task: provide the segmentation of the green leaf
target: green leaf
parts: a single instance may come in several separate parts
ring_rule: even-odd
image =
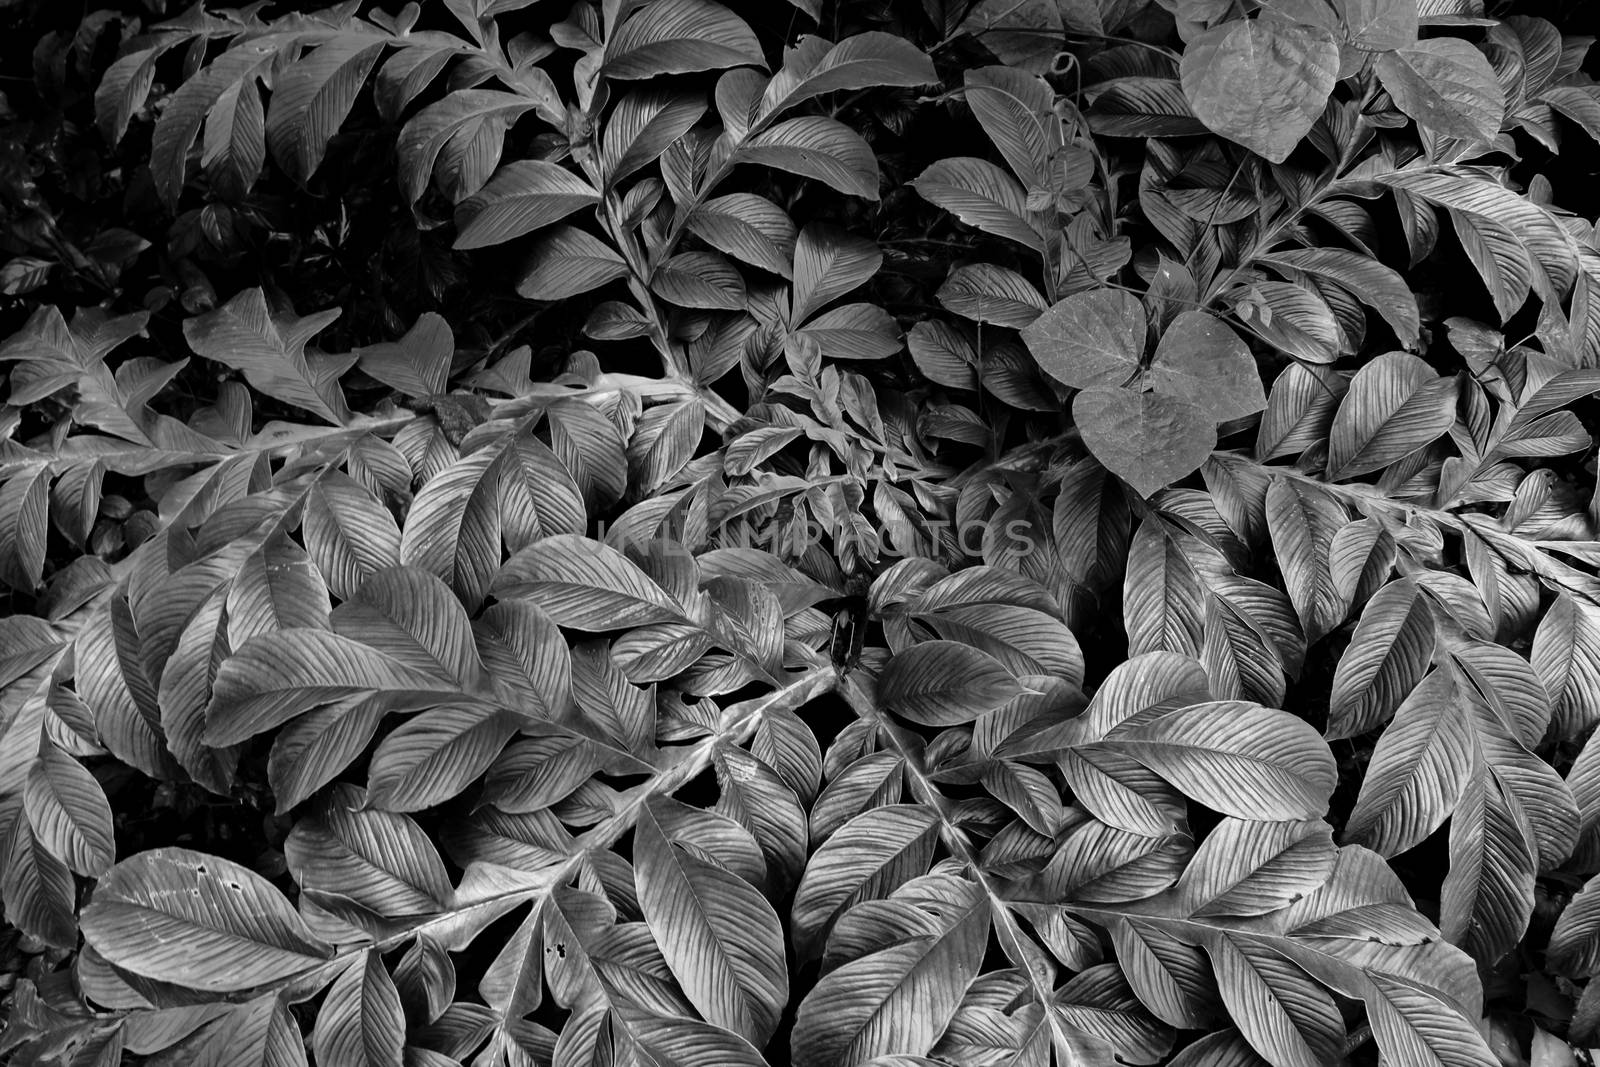
[[[1454,38],[1431,38],[1378,56],[1374,69],[1399,108],[1426,131],[1478,144],[1492,141],[1498,133],[1504,117],[1506,103],[1504,93],[1486,56],[1468,42]]]
[[[314,936],[283,895],[255,873],[228,860],[181,848],[165,848],[140,853],[116,865],[97,885],[93,900],[83,911],[81,921],[85,939],[105,960],[142,977],[211,992],[238,991],[287,979],[320,966],[334,954],[332,948]]]
[[[924,725],[945,726],[966,722],[1003,704],[1023,691],[1010,670],[988,653],[951,641],[926,641],[893,657],[879,679],[878,694],[884,706],[904,717]]]
[[[1205,30],[1188,43],[1181,60],[1182,88],[1194,113],[1209,129],[1257,153],[1273,163],[1283,163],[1320,118],[1335,83],[1339,64],[1338,45],[1327,31],[1310,26],[1267,19],[1235,19]]]
[[[1112,388],[1089,388],[1077,395],[1073,403],[1073,417],[1087,447],[1105,467],[1146,497],[1201,468],[1217,442],[1214,420],[1198,405],[1172,396]]]

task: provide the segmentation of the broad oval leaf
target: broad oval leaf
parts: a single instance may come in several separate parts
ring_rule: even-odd
[[[1182,56],[1181,71],[1184,92],[1195,115],[1211,130],[1256,152],[1272,163],[1282,164],[1321,116],[1335,82],[1339,66],[1339,47],[1327,30],[1278,20],[1241,18],[1216,25],[1190,41]]]

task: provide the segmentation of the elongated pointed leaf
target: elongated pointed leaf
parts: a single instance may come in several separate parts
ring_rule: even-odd
[[[231,861],[181,848],[166,848],[137,854],[114,867],[98,885],[93,902],[84,910],[81,921],[86,940],[107,960],[138,975],[191,988],[222,992],[240,990],[288,978],[317,966],[332,956],[332,948],[315,938],[284,897],[263,878]]]

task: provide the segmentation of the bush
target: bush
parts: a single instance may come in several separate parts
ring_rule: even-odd
[[[0,361],[9,382],[0,429],[0,884],[8,1062],[718,1067],[1108,1064],[1577,1064],[1600,1020],[1600,752],[1600,541],[1591,431],[1600,384],[1600,241],[1581,201],[1600,118],[1582,11],[1455,0],[945,0],[723,5],[707,0],[455,0],[401,9],[101,9],[84,16],[25,1],[0,8],[8,73],[0,165]]]

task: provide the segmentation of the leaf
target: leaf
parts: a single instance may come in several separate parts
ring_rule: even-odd
[[[1336,1061],[1344,1038],[1344,1022],[1331,997],[1294,963],[1251,938],[1223,936],[1210,939],[1205,946],[1216,972],[1218,988],[1231,1017],[1254,1049],[1270,1062],[1285,1067],[1314,1067]]]
[[[1393,720],[1378,739],[1357,803],[1345,827],[1345,839],[1361,843],[1388,858],[1412,848],[1434,832],[1456,807],[1472,769],[1474,741],[1452,671],[1434,671],[1411,691],[1396,711]]]
[[[333,983],[319,1011],[311,1040],[318,1062],[348,1064],[354,1067],[378,1067],[400,1061],[405,1025],[399,994],[377,951],[370,950],[358,955]]]
[[[563,224],[543,234],[526,261],[515,291],[526,299],[556,301],[585,293],[627,275],[629,268],[618,252],[587,232]]]
[[[907,40],[891,33],[873,31],[854,35],[832,46],[822,38],[802,38],[800,45],[787,51],[783,68],[766,84],[757,112],[760,121],[827,93],[881,86],[911,87],[938,83],[938,76],[929,58]],[[807,61],[815,55],[815,63]]]
[[[1162,137],[1204,134],[1209,129],[1195,114],[1186,97],[1183,85],[1177,79],[1166,77],[1130,76],[1110,79],[1094,87],[1088,118],[1094,132],[1103,136],[1122,137]]]
[[[462,791],[484,772],[525,720],[513,711],[472,704],[449,704],[428,709],[387,735],[373,754],[368,777],[369,804],[380,809],[398,812],[416,811],[441,803]]]
[[[1253,822],[1225,818],[1203,841],[1176,886],[1177,898],[1190,914],[1203,916],[1260,915],[1280,909],[1320,887],[1333,872],[1336,856],[1329,826],[1321,821]]]
[[[617,550],[578,535],[563,534],[541,540],[517,553],[501,569],[492,589],[497,597],[526,597],[559,624],[596,632],[681,619],[682,611],[667,593]]]
[[[288,629],[327,629],[330,606],[329,592],[320,572],[306,552],[286,536],[277,536],[270,539],[244,558],[226,599],[228,641],[232,645],[241,645],[250,638],[264,633]]]
[[[1144,353],[1147,321],[1137,297],[1122,290],[1100,289],[1068,297],[1054,305],[1022,331],[1022,338],[1043,370],[1064,384],[1078,389],[1123,386],[1136,371]]]
[[[262,288],[244,290],[220,308],[183,322],[184,337],[197,354],[243,372],[250,385],[268,395],[308,411],[338,426],[352,418],[337,381],[354,361],[347,357],[305,353],[305,344],[340,315],[336,310],[299,318],[291,312],[275,315],[269,312]]]
[[[1180,66],[1184,93],[1195,114],[1209,129],[1254,151],[1276,165],[1284,162],[1321,116],[1336,79],[1339,63],[1338,46],[1326,29],[1268,19],[1236,19],[1205,30],[1187,44]]]
[[[658,267],[651,277],[651,290],[663,299],[683,307],[713,310],[743,310],[746,305],[746,292],[743,278],[732,264],[714,252],[685,252],[675,255]]]
[[[951,641],[927,641],[894,656],[879,679],[878,696],[885,707],[914,722],[931,726],[946,726],[970,721],[1016,697],[1022,690],[1010,670],[987,652]]]
[[[635,866],[640,905],[661,947],[664,958],[695,1008],[710,1022],[742,1036],[759,1048],[772,1036],[789,994],[781,924],[770,905],[752,885],[722,867],[670,842],[657,819],[658,806],[646,806],[635,832]],[[693,833],[685,843],[695,845]]]
[[[1346,601],[1332,574],[1330,555],[1334,537],[1349,520],[1345,510],[1326,493],[1296,479],[1274,479],[1266,494],[1266,519],[1274,552],[1287,591],[1296,608],[1308,644],[1318,641],[1345,621]]]
[[[842,122],[823,116],[802,116],[780,122],[747,141],[739,150],[736,159],[772,167],[818,181],[840,192],[874,201],[878,200],[879,170],[875,154],[860,136]]]
[[[457,206],[455,217],[457,234],[453,247],[460,249],[475,249],[503,243],[552,224],[582,208],[599,203],[601,194],[581,178],[565,168],[543,160],[518,160],[503,166],[483,188]],[[433,392],[444,392],[442,385]]]
[[[976,158],[958,157],[938,160],[921,173],[911,184],[924,199],[954,214],[964,222],[984,232],[1003,237],[1039,252],[1043,252],[1044,240],[1029,219],[1026,191],[1012,178],[993,164]]]
[[[332,593],[342,599],[350,599],[367,579],[381,570],[399,564],[402,536],[392,514],[368,491],[343,472],[329,470],[306,495],[302,532],[306,547]]]
[[[1333,759],[1325,744],[1309,726],[1286,713],[1241,702],[1213,702],[1194,705],[1147,722],[1123,725],[1097,744],[1125,753],[1171,782],[1186,794],[1220,812],[1246,819],[1320,819],[1336,781]]]
[[[111,808],[99,783],[89,771],[55,744],[45,743],[30,768],[23,791],[23,808],[36,842],[72,870],[87,877],[101,878],[116,860]]]
[[[411,397],[429,398],[446,392],[455,350],[454,336],[447,321],[437,313],[427,312],[420,316],[406,335],[396,342],[359,347],[355,349],[361,371]]]
[[[1425,986],[1380,973],[1370,973],[1372,989],[1364,998],[1371,1024],[1378,1039],[1391,1056],[1409,1062],[1436,1063],[1450,1067],[1492,1067],[1499,1059],[1476,1028]]]
[[[973,321],[1021,329],[1036,321],[1047,308],[1044,299],[1030,282],[1014,271],[988,263],[972,263],[953,269],[935,296],[946,309]]]
[[[1420,320],[1416,297],[1402,275],[1376,260],[1356,252],[1330,248],[1286,249],[1259,257],[1258,262],[1302,272],[1335,282],[1378,312],[1394,331],[1401,345],[1409,349],[1416,345],[1419,337]]]
[[[1445,937],[1488,965],[1500,959],[1523,937],[1533,910],[1537,859],[1525,834],[1518,804],[1508,797],[1493,775],[1475,772],[1469,779],[1450,821],[1450,866],[1440,891],[1440,928]]]
[[[307,816],[297,821],[284,846],[285,860],[303,890],[311,899],[352,904],[386,920],[406,920],[443,912],[453,897],[449,875],[428,834],[409,817],[368,807],[364,790],[341,783]]]
[[[388,41],[385,37],[366,33],[346,33],[333,36],[276,75],[272,83],[272,101],[265,128],[266,141],[276,161],[303,185],[308,182],[321,164],[328,145],[350,111],[361,88]]]
[[[893,1054],[920,1056],[929,1052],[948,1024],[980,968],[989,933],[989,903],[981,889],[962,879],[935,876],[909,886],[893,900],[865,906],[842,920],[848,923],[860,915],[879,940],[874,950],[828,971],[800,1004],[791,1041],[791,1063],[805,1067],[862,1063]]]
[[[882,253],[874,242],[851,235],[835,227],[812,223],[800,230],[795,248],[792,322],[802,324],[828,303],[868,281],[878,272],[883,260]]]
[[[1455,379],[1439,376],[1419,357],[1394,351],[1375,358],[1357,371],[1334,419],[1329,438],[1328,471],[1333,480],[1343,480],[1384,468],[1421,448],[1445,433],[1454,422],[1456,385]]]
[[[511,477],[512,452],[502,446],[484,447],[453,463],[423,485],[412,504],[400,540],[399,553],[402,563],[425,571],[447,582],[469,606],[477,607],[485,595],[501,562],[504,519],[502,504],[503,483]]]
[[[165,848],[140,853],[118,864],[98,883],[92,902],[82,912],[81,923],[85,939],[103,958],[135,975],[214,993],[237,991],[287,979],[318,966],[333,955],[332,948],[315,937],[282,895],[260,876],[228,860],[180,848]]]
[[[914,324],[907,334],[907,347],[919,372],[934,383],[955,389],[974,390],[977,386],[976,364],[979,358],[973,345],[961,332],[939,320],[927,320]]]
[[[1014,174],[1025,188],[1047,188],[1051,160],[1063,142],[1062,124],[1054,113],[1055,93],[1043,78],[1004,66],[967,69],[963,75],[965,99]]]
[[[1600,718],[1600,609],[1583,600],[1560,592],[1549,608],[1534,635],[1531,656],[1532,664],[1550,696],[1556,727],[1563,736],[1574,736]]]
[[[410,669],[465,690],[479,687],[483,671],[467,618],[459,602],[440,581],[415,568],[397,567],[378,572],[336,609],[331,618],[334,629]]]
[[[1388,718],[1422,678],[1434,650],[1436,626],[1414,583],[1403,578],[1382,588],[1365,606],[1350,644],[1338,663],[1331,692],[1327,736],[1331,739],[1354,737],[1375,728]]]
[[[1222,422],[1256,413],[1267,405],[1254,359],[1243,342],[1225,322],[1200,311],[1184,312],[1169,324],[1146,371],[1146,379],[1154,392],[1186,401],[1202,409],[1212,421]]]
[[[17,474],[0,487],[0,577],[15,589],[25,593],[33,591],[42,579],[47,547],[49,498],[49,469],[40,467]]]
[[[788,214],[769,200],[751,193],[735,193],[710,199],[695,209],[688,219],[687,227],[694,235],[725,254],[788,279],[792,279],[797,231]]]
[[[605,125],[601,163],[606,185],[613,187],[624,178],[652,163],[691,129],[706,111],[703,97],[647,88],[627,95],[615,108]]]
[[[458,200],[472,194],[487,180],[500,156],[502,136],[519,116],[541,105],[526,96],[493,90],[465,89],[450,94],[418,111],[405,125],[398,140],[396,154],[400,164],[400,186],[408,204],[413,204],[424,194],[437,167],[444,178],[457,153],[470,152],[483,175],[472,180],[446,181],[452,199]]]
[[[407,695],[454,693],[457,684],[414,669],[363,644],[332,633],[312,630],[292,630],[266,634],[249,641],[224,663],[218,672],[207,712],[206,742],[216,746],[235,744],[274,727],[315,706],[343,697],[379,692]]]
[[[1406,48],[1416,43],[1418,38],[1418,0],[1339,0],[1336,4],[1342,15],[1346,31],[1352,44],[1365,51],[1380,52]]]
[[[629,80],[745,65],[766,66],[758,39],[745,22],[722,5],[705,0],[657,0],[622,23],[606,40],[602,73],[613,79]]]
[[[1263,281],[1236,291],[1234,309],[1249,328],[1268,343],[1297,358],[1316,363],[1332,363],[1345,347],[1338,322],[1329,304],[1314,287],[1280,282]]]
[[[1097,460],[1145,497],[1199,469],[1209,456],[1217,440],[1213,422],[1199,406],[1167,395],[1111,388],[1090,388],[1078,394],[1073,403],[1073,416],[1084,441]]]
[[[812,857],[796,891],[790,926],[791,936],[801,960],[817,955],[822,938],[845,910],[857,901],[885,896],[901,884],[924,873],[932,856],[939,821],[937,813],[924,806],[893,805],[875,808],[857,815],[827,838]]]
[[[1492,141],[1499,131],[1506,108],[1504,93],[1487,58],[1470,43],[1457,38],[1444,37],[1421,40],[1412,45],[1379,54],[1374,69],[1398,108],[1417,122],[1424,130],[1476,144]]]
[[[0,891],[4,900],[6,921],[12,926],[47,945],[66,951],[76,948],[80,924],[74,918],[75,886],[72,871],[36,838],[23,808],[13,795],[0,805]]]

